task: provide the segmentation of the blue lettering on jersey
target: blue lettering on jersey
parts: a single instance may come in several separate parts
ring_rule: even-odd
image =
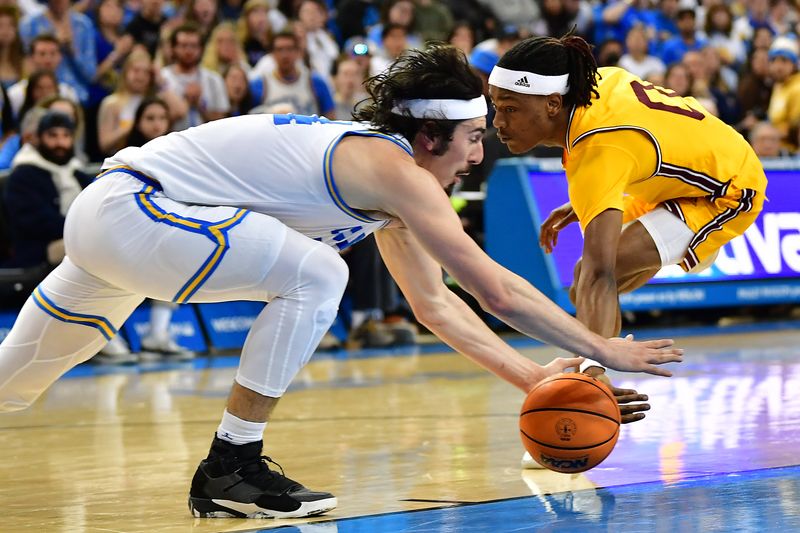
[[[351,228],[335,229],[330,232],[335,245],[341,251],[358,242],[366,237],[363,226],[356,226]],[[322,242],[324,240],[318,236],[315,240]]]
[[[352,121],[346,121],[330,120],[324,117],[320,117],[316,115],[306,116],[308,115],[286,114],[278,114],[273,115],[274,125],[281,125],[294,124],[305,125],[309,125],[317,123],[324,124],[329,124],[352,125]]]

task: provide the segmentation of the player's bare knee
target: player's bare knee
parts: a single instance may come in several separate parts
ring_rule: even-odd
[[[573,306],[576,306],[577,292],[577,284],[575,281],[570,287],[568,293],[569,299]]]
[[[575,265],[573,273],[573,281],[571,286],[569,289],[568,294],[570,301],[573,305],[576,305],[577,287],[578,281],[580,277],[582,264],[582,259],[579,258]]]

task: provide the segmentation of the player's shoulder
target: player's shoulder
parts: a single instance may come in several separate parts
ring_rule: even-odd
[[[597,83],[598,81],[598,90],[602,97],[604,93],[614,93],[620,91],[623,86],[628,87],[631,81],[637,80],[641,81],[638,77],[623,68],[617,67],[600,67],[598,70]]]
[[[341,140],[341,145],[349,145],[352,150],[357,150],[364,159],[382,165],[386,163],[398,161],[413,162],[413,149],[410,143],[400,135],[382,132],[371,128],[367,125],[354,122],[352,128],[345,132]]]
[[[401,137],[368,129],[348,132],[341,140],[334,156],[334,165],[339,168],[346,168],[351,171],[359,174],[361,178],[380,186],[381,190],[393,190],[397,187],[407,187],[414,183],[414,176],[418,176],[421,168],[416,165],[411,147],[405,139]]]

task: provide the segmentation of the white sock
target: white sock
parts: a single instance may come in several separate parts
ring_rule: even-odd
[[[150,336],[158,338],[165,338],[169,337],[169,332],[168,330],[173,312],[172,307],[154,302],[152,303],[150,317]]]
[[[351,331],[355,330],[365,322],[368,320],[382,321],[384,316],[382,309],[368,309],[364,310],[356,310],[351,312]]]
[[[585,358],[585,361],[580,365],[579,372],[584,372],[587,368],[592,367],[599,367],[605,369],[605,367],[600,363],[588,358]]]
[[[241,445],[262,440],[267,423],[265,422],[252,422],[243,420],[229,413],[226,408],[216,433],[218,438],[236,445]]]
[[[366,321],[367,315],[367,311],[358,310],[354,310],[351,314],[351,331],[355,331],[357,329]]]

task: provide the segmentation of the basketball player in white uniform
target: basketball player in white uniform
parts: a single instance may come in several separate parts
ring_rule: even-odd
[[[559,358],[542,368],[503,343],[442,281],[442,266],[489,311],[522,332],[621,370],[670,375],[657,365],[682,359],[669,340],[637,343],[616,339],[608,340],[590,332],[525,281],[493,262],[463,231],[444,190],[481,159],[486,107],[479,82],[455,48],[438,47],[401,58],[392,71],[369,82],[373,101],[359,116],[372,124],[340,122],[295,115],[253,115],[221,120],[153,140],[141,148],[124,149],[105,162],[103,174],[74,201],[64,231],[67,257],[35,290],[0,349],[0,412],[26,408],[65,371],[95,354],[145,297],[182,303],[251,300],[269,301],[248,335],[228,403],[207,458],[200,463],[191,485],[189,503],[195,517],[297,517],[324,513],[337,505],[335,496],[313,491],[270,469],[262,458],[262,436],[271,411],[334,320],[348,273],[338,251],[376,230],[381,253],[419,319],[450,346],[527,393],[540,379],[581,362],[579,358]]]

